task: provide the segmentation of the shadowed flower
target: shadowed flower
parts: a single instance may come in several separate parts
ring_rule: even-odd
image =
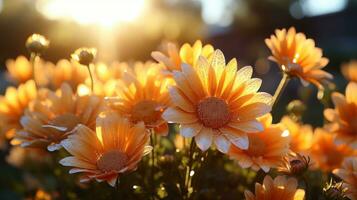
[[[98,117],[96,125],[96,132],[83,125],[79,125],[74,129],[74,133],[61,142],[62,146],[72,155],[61,160],[60,165],[74,167],[69,172],[70,174],[75,173],[84,173],[80,180],[81,182],[85,182],[94,179],[100,182],[105,181],[112,186],[116,184],[119,174],[132,171],[136,169],[138,164],[142,157],[151,151],[151,146],[146,146],[149,139],[149,134],[145,129],[143,121],[135,125],[132,125],[127,118],[122,118],[118,115],[113,113],[107,116],[102,116]]]
[[[329,131],[330,131],[336,134],[336,139],[338,143],[346,143],[354,147],[357,147],[357,83],[351,82],[346,87],[346,96],[336,92],[332,93],[332,100],[335,106],[335,109],[326,109],[324,112],[326,119],[331,122],[327,127]]]
[[[348,146],[344,144],[339,145],[334,143],[333,135],[325,130],[320,128],[317,128],[314,133],[312,146],[311,149],[310,154],[314,164],[319,168],[325,171],[331,171],[335,169],[340,168],[344,159],[348,157],[355,156],[356,152]]]
[[[168,43],[167,46],[167,56],[159,51],[155,51],[151,54],[154,59],[164,65],[166,69],[168,74],[172,73],[174,70],[179,71],[181,71],[181,67],[182,63],[185,63],[191,66],[196,67],[199,57],[200,56],[207,58],[214,52],[214,47],[209,44],[203,46],[201,41],[197,40],[192,47],[190,44],[186,43],[181,47],[179,51],[178,50],[176,46],[172,43]]]
[[[312,83],[321,89],[323,88],[322,83],[327,80],[333,78],[332,75],[322,70],[329,62],[328,58],[322,57],[322,49],[315,47],[315,42],[311,39],[307,39],[303,33],[296,33],[295,27],[291,27],[288,31],[285,29],[277,29],[275,35],[271,35],[270,39],[265,40],[266,45],[271,49],[272,55],[269,59],[279,64],[282,71],[290,76],[295,76],[299,78],[305,86],[308,83]]]
[[[71,130],[78,124],[83,124],[91,128],[95,129],[95,119],[102,110],[103,102],[102,98],[93,95],[89,96],[80,96],[73,94],[71,87],[67,84],[63,84],[61,88],[56,92],[49,92],[47,97],[44,101],[38,100],[33,101],[29,108],[21,119],[20,122],[23,128],[22,130],[16,132],[16,136],[12,142],[14,144],[21,144],[22,147],[42,147],[47,146],[48,151],[53,151],[62,147],[58,144],[69,135]]]
[[[278,171],[288,175],[295,176],[299,176],[304,174],[309,168],[311,164],[310,161],[310,157],[306,157],[301,155],[297,153],[298,154],[292,154],[284,157],[284,161],[282,166],[280,167],[278,167]]]
[[[250,167],[254,170],[259,170],[260,168],[266,172],[268,172],[272,167],[276,167],[280,166],[283,162],[283,158],[289,153],[289,144],[290,140],[289,136],[279,124],[272,124],[272,118],[270,114],[268,114],[258,119],[264,126],[264,130],[261,132],[253,133],[249,133],[248,136],[249,145],[247,150],[240,149],[233,145],[230,148],[228,154],[232,159],[237,160],[238,164],[243,168],[248,168]]]
[[[180,130],[180,134],[188,138],[194,137],[198,147],[203,151],[207,150],[211,145],[213,141],[220,152],[227,153],[231,143],[243,149],[247,149],[249,143],[247,133],[255,132],[259,132],[263,130],[263,126],[256,118],[268,113],[271,109],[271,95],[261,92],[257,92],[261,84],[261,80],[256,78],[251,78],[252,72],[252,68],[248,66],[241,69],[237,72],[237,63],[234,58],[226,65],[223,53],[219,50],[216,50],[209,61],[204,57],[200,57],[197,67],[193,68],[187,65],[182,65],[182,72],[176,71],[172,74],[177,85],[170,88],[170,96],[175,107],[168,108],[163,114],[163,118],[169,122],[179,123],[181,125]]]
[[[341,168],[339,169],[334,170],[333,173],[340,177],[343,181],[342,187],[346,189],[346,196],[350,198],[352,200],[357,200],[357,159],[355,156],[354,158],[346,159],[343,164]]]
[[[344,77],[349,81],[357,82],[357,60],[351,60],[350,62],[346,63],[344,63],[341,67],[341,71]]]
[[[311,126],[309,125],[304,125],[297,122],[296,122],[289,117],[288,116],[284,116],[281,120],[281,124],[288,130],[291,138],[290,145],[291,152],[292,151],[296,153],[305,154],[311,147],[313,135],[313,130]]]
[[[25,57],[23,56],[19,56],[15,59],[8,59],[6,62],[6,66],[8,70],[7,74],[6,74],[9,79],[13,82],[17,84],[19,84],[24,83],[33,78],[33,70],[31,62]],[[41,86],[45,86],[48,84],[49,80],[49,74],[51,74],[52,70],[51,66],[49,63],[39,59],[39,60],[35,69],[36,71],[36,80],[37,84]]]
[[[117,90],[117,97],[107,99],[108,104],[111,108],[119,113],[119,114],[129,118],[134,123],[143,121],[148,129],[154,128],[155,133],[162,135],[168,135],[168,126],[165,120],[163,120],[161,116],[163,111],[170,105],[170,100],[167,88],[171,83],[173,79],[169,79],[160,74],[161,68],[157,64],[148,62],[149,63],[136,63],[134,67],[134,73],[126,73],[123,77],[124,81],[118,83]]]
[[[268,174],[264,179],[262,185],[258,183],[255,184],[255,194],[247,190],[245,192],[245,199],[248,200],[304,200],[305,192],[305,191],[301,189],[297,189],[298,185],[298,181],[294,178],[286,178],[283,176],[278,176],[273,180]]]
[[[31,80],[21,85],[17,88],[13,87],[8,87],[6,91],[5,96],[0,96],[0,113],[1,133],[1,137],[5,136],[10,140],[14,135],[17,130],[21,129],[20,119],[24,112],[27,107],[28,107],[29,103],[37,97],[37,90],[34,82],[35,81]]]

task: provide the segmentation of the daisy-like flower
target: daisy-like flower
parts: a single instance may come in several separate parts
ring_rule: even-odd
[[[6,64],[8,71],[6,75],[11,81],[17,84],[19,84],[24,83],[33,78],[33,68],[31,62],[25,57],[20,55],[15,59],[10,59],[6,61]],[[49,80],[49,73],[50,75],[52,71],[52,69],[49,62],[46,62],[42,60],[39,60],[36,65],[35,72],[36,70],[36,83],[41,86],[45,86],[48,84]]]
[[[289,153],[289,145],[290,139],[288,133],[278,124],[272,124],[272,118],[270,114],[267,114],[259,119],[264,126],[264,130],[262,132],[252,133],[248,133],[248,139],[249,143],[248,148],[249,149],[243,150],[233,145],[230,148],[228,154],[232,159],[237,160],[238,164],[243,168],[247,168],[251,167],[253,170],[257,170],[261,169],[267,172],[272,168],[280,166],[283,162],[283,158]]]
[[[333,109],[329,108],[324,111],[324,114],[327,120],[331,122],[327,127],[330,131],[336,134],[336,139],[338,143],[346,143],[354,147],[357,147],[357,83],[351,81],[346,88],[345,96],[342,94],[335,92],[332,95],[332,100],[334,104],[335,108]]]
[[[73,93],[71,87],[67,84],[63,84],[61,88],[56,92],[49,92],[48,97],[44,100],[34,100],[20,121],[23,129],[16,132],[16,135],[12,142],[14,144],[21,144],[22,147],[42,147],[47,146],[48,151],[53,151],[62,147],[58,144],[69,135],[74,127],[79,124],[83,124],[91,128],[95,129],[95,119],[102,110],[103,106],[103,99],[97,96],[92,95],[88,96],[79,96]]]
[[[331,171],[335,169],[340,168],[345,158],[351,157],[357,155],[355,151],[348,146],[344,144],[339,145],[334,143],[334,136],[330,133],[323,129],[317,128],[314,133],[313,139],[313,143],[310,152],[310,154],[314,164],[319,168],[325,171]]]
[[[357,200],[357,159],[355,156],[354,158],[348,159],[345,160],[342,166],[342,168],[333,170],[333,173],[340,177],[343,181],[343,188],[346,188],[346,196],[350,198],[352,200]]]
[[[178,50],[176,46],[172,43],[168,43],[167,46],[167,55],[158,51],[155,51],[151,54],[154,59],[165,66],[167,74],[171,74],[174,70],[179,71],[181,71],[181,67],[182,63],[185,63],[191,66],[195,67],[197,64],[200,55],[201,56],[208,58],[214,51],[214,49],[212,45],[208,44],[203,46],[201,41],[197,40],[192,47],[190,44],[186,43]]]
[[[127,73],[123,76],[124,81],[118,83],[117,90],[117,96],[113,98],[108,98],[107,101],[109,106],[120,114],[129,118],[134,123],[143,121],[148,129],[154,129],[155,133],[162,135],[168,135],[168,126],[165,120],[163,120],[161,116],[163,111],[170,105],[170,99],[167,88],[172,83],[172,79],[167,78],[160,74],[161,67],[154,63],[147,62],[149,63],[136,63],[134,67],[134,73]]]
[[[20,119],[24,112],[27,107],[28,107],[29,103],[37,97],[37,90],[34,81],[30,80],[23,84],[19,85],[19,88],[12,87],[8,87],[5,93],[5,96],[0,96],[0,113],[1,133],[2,137],[6,136],[9,140],[12,138],[17,130],[21,129]]]
[[[285,157],[284,156],[284,161],[282,166],[280,167],[278,167],[278,171],[288,175],[297,176],[299,176],[305,173],[309,168],[311,164],[310,161],[310,157],[306,157],[299,154],[297,154],[293,153],[289,155]]]
[[[51,79],[51,83],[52,87],[56,89],[60,88],[63,83],[67,83],[71,86],[72,90],[76,90],[79,85],[85,82],[85,80],[89,77],[88,72],[86,67],[77,63],[72,62],[65,59],[61,59],[63,60],[59,60],[55,66],[53,66],[53,71]]]
[[[323,88],[322,83],[327,80],[333,78],[332,75],[322,70],[329,62],[328,58],[322,57],[322,49],[315,47],[315,42],[311,39],[307,39],[303,33],[296,33],[295,27],[291,27],[288,31],[286,29],[276,30],[276,35],[271,35],[270,39],[265,40],[266,45],[271,49],[272,55],[269,59],[279,64],[281,69],[290,76],[300,78],[303,84],[311,83],[315,85],[321,89]]]
[[[351,60],[350,62],[346,63],[344,63],[341,67],[341,71],[344,77],[349,81],[357,82],[357,60]]]
[[[231,143],[236,146],[243,149],[248,149],[249,142],[247,133],[263,131],[263,125],[256,119],[272,110],[270,109],[271,95],[261,92],[257,92],[261,84],[261,80],[256,78],[251,78],[252,72],[252,68],[248,66],[241,69],[237,72],[237,63],[234,58],[226,65],[223,53],[219,50],[216,50],[209,62],[204,56],[200,58],[195,68],[187,65],[182,65],[182,72],[176,71],[172,74],[177,85],[170,88],[170,95],[174,106],[167,109],[163,114],[163,118],[169,122],[179,123],[181,125],[180,130],[180,134],[189,138],[194,137],[198,147],[203,151],[207,150],[211,145],[213,141],[220,152],[227,153]]]
[[[286,178],[283,176],[277,176],[274,180],[268,175],[264,177],[263,184],[256,183],[255,188],[255,194],[247,190],[245,192],[245,199],[248,200],[304,200],[305,192],[305,191],[301,189],[297,189],[298,185],[298,181],[294,178]]]
[[[288,130],[291,138],[290,144],[290,148],[292,152],[303,154],[311,148],[313,135],[313,130],[311,126],[309,125],[299,124],[301,123],[296,122],[288,116],[284,116],[281,120],[281,124]]]
[[[82,173],[84,174],[79,181],[84,182],[94,179],[100,182],[104,180],[114,187],[120,174],[135,170],[142,157],[151,151],[151,146],[146,146],[149,139],[149,134],[145,129],[143,121],[133,126],[127,118],[123,118],[116,114],[112,113],[106,116],[102,116],[98,117],[95,131],[81,124],[74,129],[74,133],[61,142],[62,146],[72,155],[61,160],[60,165],[73,167],[68,173]]]

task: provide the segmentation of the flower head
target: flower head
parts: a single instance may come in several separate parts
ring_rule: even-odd
[[[39,34],[32,34],[31,37],[30,35],[26,41],[26,47],[30,53],[38,54],[42,54],[44,51],[48,49],[50,42],[43,36]]]
[[[83,47],[76,50],[71,56],[74,61],[76,61],[82,65],[89,66],[93,61],[96,55],[97,51],[95,48],[87,48]]]
[[[322,56],[322,49],[315,47],[315,42],[311,39],[307,39],[303,33],[296,33],[295,27],[291,27],[288,31],[286,29],[276,30],[276,35],[271,35],[271,37],[265,40],[266,45],[271,49],[272,55],[269,59],[279,64],[282,70],[289,75],[294,77],[298,77],[304,83],[311,83],[315,85],[320,88],[323,88],[322,83],[324,81],[333,78],[332,75],[322,70],[322,68],[328,64],[329,60]]]
[[[195,68],[187,65],[182,65],[182,72],[176,71],[172,74],[177,85],[170,88],[170,94],[174,107],[170,107],[164,112],[163,117],[167,121],[181,124],[180,134],[186,137],[194,137],[198,147],[204,151],[210,147],[213,141],[220,152],[227,153],[231,143],[243,149],[248,149],[249,142],[247,133],[263,131],[263,125],[256,119],[272,110],[270,109],[271,95],[261,92],[257,92],[261,84],[261,80],[256,78],[251,79],[252,69],[250,66],[242,68],[237,73],[237,63],[235,59],[232,60],[226,65],[223,53],[219,49],[213,53],[211,60],[201,56]]]
[[[117,97],[112,98],[108,98],[108,105],[120,114],[129,118],[134,124],[141,121],[144,122],[146,127],[150,129],[153,128],[157,134],[166,135],[168,134],[168,127],[166,121],[161,118],[162,113],[170,104],[170,99],[167,88],[171,84],[172,80],[160,74],[161,67],[154,63],[137,63],[134,67],[134,73],[126,73],[123,77],[124,81],[120,82],[117,87]]]
[[[335,169],[340,168],[345,158],[351,157],[352,156],[356,156],[356,152],[348,146],[344,144],[339,145],[334,143],[334,138],[332,134],[321,128],[317,128],[314,133],[312,146],[310,152],[311,157],[313,161],[316,166],[325,171],[331,171]]]
[[[345,96],[339,93],[335,92],[332,95],[332,100],[335,106],[335,109],[326,109],[324,112],[326,119],[331,122],[327,127],[330,131],[336,134],[337,142],[343,142],[355,147],[357,146],[357,87],[357,83],[350,82],[346,88]]]
[[[311,126],[309,125],[304,125],[294,121],[294,120],[287,116],[284,116],[281,121],[281,124],[288,130],[291,137],[290,148],[293,152],[298,153],[304,154],[305,153],[311,148],[313,135],[313,130]]]
[[[288,175],[297,176],[299,176],[305,173],[309,168],[311,164],[310,161],[310,157],[306,157],[301,155],[297,153],[298,154],[292,154],[288,156],[284,157],[284,161],[282,166],[278,168],[278,171]]]
[[[12,142],[14,144],[20,143],[24,147],[40,147],[47,146],[48,150],[52,151],[60,148],[59,143],[69,135],[74,127],[78,124],[83,124],[91,128],[95,129],[95,119],[102,110],[103,102],[102,98],[93,95],[81,96],[74,94],[71,88],[68,84],[63,84],[61,88],[56,92],[49,91],[46,100],[34,100],[20,121],[23,129],[16,132],[16,136]]]
[[[17,88],[13,87],[8,87],[5,93],[5,96],[0,96],[0,113],[1,133],[1,137],[5,136],[10,140],[14,135],[17,130],[21,129],[20,119],[24,112],[27,107],[28,107],[29,103],[37,97],[37,90],[34,82],[35,81],[31,80],[21,85]]]
[[[70,171],[70,173],[81,173],[85,174],[80,178],[81,182],[89,181],[90,179],[94,179],[100,182],[104,181],[108,182],[111,186],[115,186],[119,174],[132,171],[136,169],[139,162],[143,156],[150,152],[151,147],[146,145],[149,139],[149,133],[145,130],[145,126],[143,122],[133,125],[132,125],[128,119],[119,117],[119,115],[113,113],[106,116],[102,116],[98,117],[95,131],[83,125],[79,125],[75,128],[74,133],[61,142],[62,146],[72,155],[59,161],[64,166],[69,166],[73,167]]]
[[[231,144],[228,154],[231,158],[235,159],[241,167],[246,168],[250,167],[254,170],[259,170],[260,168],[266,172],[267,172],[273,167],[277,167],[281,165],[284,157],[289,153],[289,143],[290,139],[282,127],[278,124],[272,124],[272,118],[270,114],[267,114],[258,120],[263,123],[264,129],[263,131],[255,133],[249,133],[248,136],[249,145],[247,150],[243,150]]]
[[[341,67],[341,71],[344,77],[349,81],[357,82],[357,60],[353,60],[347,63],[344,63]]]
[[[176,46],[174,44],[170,43],[167,44],[167,56],[164,54],[160,52],[156,51],[151,54],[154,59],[164,65],[166,69],[171,74],[174,70],[181,71],[181,66],[184,62],[185,63],[193,67],[195,67],[197,64],[200,55],[206,58],[208,58],[214,51],[214,47],[208,44],[203,46],[201,41],[197,40],[192,47],[190,44],[186,43],[178,50]]]
[[[343,181],[343,185],[342,185],[346,190],[346,196],[353,200],[357,200],[357,160],[355,156],[354,158],[346,159],[340,169],[336,169],[332,172],[335,174],[340,177]]]
[[[6,61],[7,73],[7,77],[13,82],[17,84],[19,84],[24,83],[33,78],[33,68],[31,63],[26,57],[22,56],[19,56],[15,59],[9,59]],[[46,62],[40,59],[39,60],[35,69],[36,73],[36,83],[41,86],[45,86],[48,84],[50,77],[49,75],[52,73],[52,67],[50,62]]]
[[[283,176],[278,176],[273,180],[268,174],[264,179],[263,184],[256,183],[255,188],[255,194],[247,190],[245,192],[245,199],[248,200],[304,200],[305,192],[305,191],[301,189],[297,189],[298,185],[297,179],[293,178],[286,178]]]

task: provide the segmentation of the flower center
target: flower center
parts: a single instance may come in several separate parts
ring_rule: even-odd
[[[307,167],[306,163],[301,160],[297,159],[293,160],[290,161],[291,171],[294,174],[298,174],[304,171]]]
[[[133,106],[131,118],[131,120],[135,122],[142,121],[146,124],[149,124],[154,123],[161,118],[161,113],[162,115],[163,110],[157,102],[150,100],[143,100],[145,101],[140,101],[140,102]]]
[[[197,114],[199,119],[203,124],[204,126],[216,129],[222,127],[227,124],[230,120],[231,119],[231,115],[227,103],[223,100],[219,98],[215,97],[207,97],[199,102],[197,106]]]
[[[257,135],[252,135],[255,133],[250,133],[249,136],[249,145],[248,150],[246,150],[248,154],[252,156],[257,157],[264,155],[266,150],[266,145],[263,140],[258,137]]]
[[[97,161],[97,165],[98,169],[99,169],[106,172],[109,171],[118,171],[122,169],[126,164],[128,160],[128,156],[125,153],[118,150],[113,150],[103,154]]]

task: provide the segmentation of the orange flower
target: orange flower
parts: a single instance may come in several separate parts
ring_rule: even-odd
[[[328,64],[329,60],[322,56],[322,49],[315,47],[315,42],[311,39],[307,39],[303,33],[296,33],[295,27],[291,27],[287,32],[286,29],[276,30],[276,35],[271,35],[270,39],[265,40],[266,45],[271,49],[272,55],[269,59],[279,64],[282,70],[289,75],[298,77],[304,85],[311,83],[315,85],[319,88],[323,88],[322,82],[328,79],[332,79],[334,77],[332,75],[322,70],[322,68]]]
[[[289,117],[288,116],[284,116],[281,120],[281,124],[288,130],[291,138],[290,147],[290,148],[293,152],[303,154],[311,148],[313,134],[313,130],[311,126],[309,125],[304,125],[297,122],[296,122]]]
[[[108,104],[111,108],[119,113],[119,114],[129,118],[134,123],[142,121],[144,122],[146,127],[150,129],[153,128],[157,134],[166,135],[168,134],[168,127],[166,122],[162,119],[161,114],[170,104],[170,100],[167,88],[172,80],[165,77],[160,74],[161,69],[157,64],[151,63],[137,63],[134,67],[134,73],[127,73],[123,76],[124,81],[120,82],[117,87],[117,97],[112,98],[108,98]]]
[[[268,113],[271,109],[271,95],[261,92],[257,92],[261,84],[261,80],[256,78],[251,79],[252,69],[250,66],[242,68],[237,73],[237,63],[235,59],[232,60],[226,65],[223,53],[219,50],[216,50],[209,61],[204,57],[200,57],[197,67],[193,68],[187,65],[182,65],[182,72],[174,71],[173,76],[177,85],[170,88],[170,96],[175,106],[167,109],[163,114],[163,118],[168,121],[181,124],[180,134],[186,137],[194,137],[199,148],[204,151],[210,147],[213,140],[219,151],[227,153],[231,143],[243,149],[247,149],[249,143],[247,133],[255,132],[259,132],[263,130],[263,126],[256,118]]]
[[[330,131],[336,134],[336,139],[338,143],[347,143],[352,146],[357,147],[357,83],[351,81],[346,88],[346,96],[336,92],[332,93],[332,100],[335,106],[335,109],[326,109],[324,112],[326,119],[331,122],[327,127]]]
[[[72,90],[76,90],[79,84],[84,83],[84,82],[89,76],[86,66],[81,65],[77,63],[72,62],[65,59],[61,59],[63,60],[59,60],[55,66],[53,66],[53,71],[51,79],[51,83],[52,85],[55,89],[60,88],[63,83],[67,83],[71,86]]]
[[[20,120],[23,129],[17,132],[12,144],[20,144],[24,147],[41,147],[46,146],[50,152],[62,147],[58,144],[69,135],[71,130],[78,124],[83,124],[91,128],[95,128],[95,120],[97,116],[102,110],[103,102],[102,98],[93,95],[89,96],[82,96],[74,95],[71,87],[67,84],[63,84],[61,88],[56,92],[49,92],[48,97],[44,100],[35,100],[30,106],[30,108]]]
[[[341,67],[341,71],[344,77],[349,81],[357,82],[357,60],[351,60],[350,62],[346,63],[344,63]]]
[[[333,135],[325,130],[320,128],[317,128],[314,133],[313,142],[310,153],[314,164],[321,169],[325,171],[331,171],[340,167],[345,158],[356,155],[356,152],[345,144],[338,145],[334,143]]]
[[[352,200],[357,200],[357,159],[355,156],[354,158],[348,159],[345,160],[342,166],[342,168],[333,170],[333,173],[340,177],[343,181],[343,187],[346,188],[347,188],[346,195],[348,197]]]
[[[282,165],[284,156],[288,155],[289,149],[289,145],[290,139],[282,127],[278,124],[272,124],[272,118],[270,114],[268,114],[258,119],[264,126],[264,130],[261,132],[248,134],[249,145],[247,150],[240,149],[233,145],[230,148],[228,154],[233,159],[237,160],[239,165],[244,168],[251,168],[256,171],[260,168],[266,172],[267,172],[273,167],[277,167]]]
[[[33,69],[32,65],[28,59],[26,57],[22,56],[18,56],[15,60],[11,59],[7,60],[6,64],[8,71],[7,75],[9,79],[18,84],[24,83],[33,78]],[[49,80],[49,74],[51,74],[51,66],[49,62],[45,62],[42,60],[40,60],[36,62],[36,83],[41,86],[44,86],[48,84]]]
[[[305,191],[301,189],[297,189],[298,185],[297,179],[293,178],[288,178],[288,179],[283,176],[277,176],[274,180],[268,175],[264,177],[263,185],[256,183],[255,188],[255,195],[251,192],[247,190],[245,192],[245,199],[248,200],[304,200],[305,192]]]
[[[94,94],[105,97],[111,96],[115,96],[116,85],[118,84],[118,79],[121,79],[126,72],[128,72],[132,73],[132,70],[127,63],[121,63],[115,62],[108,66],[103,63],[98,63],[95,65],[91,65],[91,71],[92,71],[95,84],[93,90],[94,88]],[[81,95],[91,94],[91,81],[88,77],[83,84],[78,85],[77,92]],[[88,72],[86,69],[86,73],[88,74]]]
[[[6,91],[5,96],[0,96],[0,112],[1,134],[2,136],[6,136],[10,140],[14,135],[16,130],[21,129],[20,120],[21,116],[23,115],[26,108],[28,107],[29,103],[37,97],[37,90],[34,81],[30,80],[23,84],[21,84],[18,88],[12,87],[8,87]]]
[[[172,73],[174,70],[181,71],[181,67],[182,63],[185,63],[191,66],[195,67],[197,64],[200,55],[206,58],[208,58],[214,51],[214,49],[212,45],[208,44],[203,46],[201,41],[197,40],[192,47],[190,44],[186,43],[181,47],[179,51],[178,51],[176,46],[174,44],[170,43],[167,44],[167,56],[160,52],[156,51],[152,52],[152,57],[157,61],[164,65],[166,69],[168,74]]]
[[[68,173],[84,173],[80,180],[81,182],[85,182],[95,178],[98,182],[107,181],[111,186],[115,186],[119,174],[132,171],[136,169],[138,164],[142,157],[150,152],[151,147],[146,145],[149,139],[149,133],[145,130],[145,126],[143,122],[133,125],[126,118],[122,118],[118,115],[113,113],[107,116],[102,116],[98,117],[96,125],[96,132],[83,125],[79,125],[74,129],[74,133],[61,142],[62,146],[72,155],[61,160],[60,165],[74,167]]]

